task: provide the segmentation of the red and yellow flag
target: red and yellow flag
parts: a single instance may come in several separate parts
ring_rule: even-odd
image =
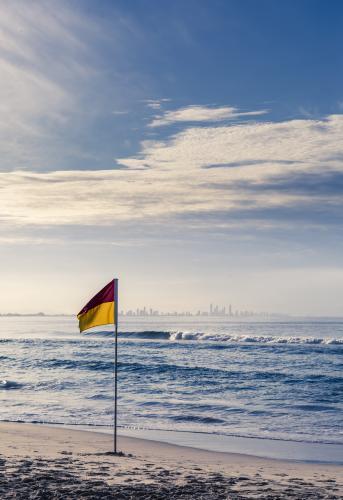
[[[81,332],[90,328],[107,324],[115,324],[117,315],[116,314],[117,301],[116,292],[117,287],[115,285],[116,280],[112,280],[87,303],[78,314],[77,317],[79,321],[79,328]]]

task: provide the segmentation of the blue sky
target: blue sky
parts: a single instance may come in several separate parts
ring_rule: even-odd
[[[343,5],[337,1],[178,1],[44,1],[28,3],[22,0],[2,1],[0,21],[1,136],[0,143],[0,230],[1,274],[6,285],[1,307],[5,311],[18,310],[18,290],[26,297],[20,310],[73,311],[95,290],[115,274],[121,279],[122,307],[153,306],[163,309],[204,308],[212,301],[241,308],[305,314],[341,315],[342,277],[343,98],[342,79]]]

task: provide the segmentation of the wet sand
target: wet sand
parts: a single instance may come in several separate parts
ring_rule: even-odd
[[[111,453],[112,444],[111,435],[37,425],[1,422],[0,427],[0,499],[81,499],[85,498],[110,499],[246,499],[340,499],[343,495],[343,466],[323,464],[311,464],[259,458],[245,455],[205,451],[197,449],[134,438],[120,437],[118,443],[124,455],[116,456]]]

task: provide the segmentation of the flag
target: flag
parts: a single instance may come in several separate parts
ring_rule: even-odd
[[[115,280],[112,280],[89,301],[81,310],[78,314],[77,317],[79,321],[79,328],[81,332],[90,328],[107,324],[115,324],[117,315],[115,309],[117,306],[117,297],[115,297]]]

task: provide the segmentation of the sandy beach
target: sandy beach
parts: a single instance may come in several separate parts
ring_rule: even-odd
[[[244,499],[253,498],[340,499],[343,493],[343,467],[335,465],[313,464],[258,458],[246,455],[212,452],[135,438],[119,437],[119,447],[124,455],[115,457],[111,452],[112,442],[110,436],[100,433],[49,427],[41,425],[1,422],[0,427],[0,499],[78,499],[86,498],[111,499],[177,499]]]

